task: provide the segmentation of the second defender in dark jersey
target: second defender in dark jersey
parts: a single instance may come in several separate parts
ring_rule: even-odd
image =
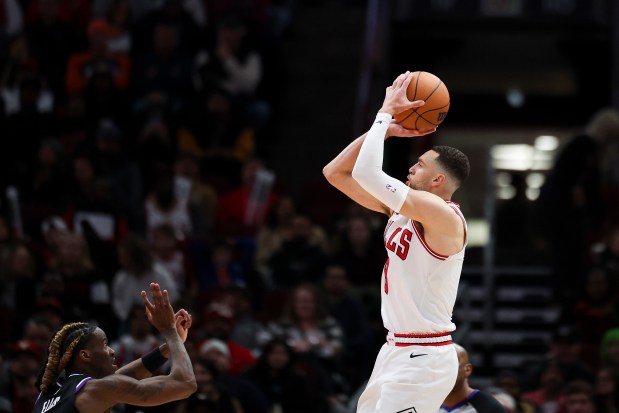
[[[473,369],[472,364],[470,363],[467,351],[461,346],[454,343],[458,357],[459,366],[456,384],[441,406],[439,413],[508,413],[503,406],[494,396],[469,386],[468,379],[472,373]]]

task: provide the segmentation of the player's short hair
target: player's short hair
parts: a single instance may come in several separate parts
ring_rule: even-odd
[[[470,171],[470,165],[468,157],[464,153],[457,149],[449,146],[438,145],[431,149],[439,154],[436,160],[446,173],[456,180],[457,185],[460,186],[468,178]]]

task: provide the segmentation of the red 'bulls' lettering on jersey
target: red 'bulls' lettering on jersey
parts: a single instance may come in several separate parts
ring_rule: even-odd
[[[410,246],[410,242],[412,237],[412,233],[409,229],[398,227],[393,232],[391,236],[385,245],[387,249],[395,253],[400,259],[405,260],[408,254]],[[399,239],[396,242],[394,239],[399,233],[400,235]]]

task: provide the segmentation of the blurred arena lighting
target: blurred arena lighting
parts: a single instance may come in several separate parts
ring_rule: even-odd
[[[557,149],[559,145],[559,141],[556,136],[548,135],[541,135],[536,138],[534,142],[534,147],[539,150],[544,151],[553,151]]]
[[[493,145],[490,150],[493,166],[496,170],[529,171],[544,171],[551,168],[553,160],[553,151],[542,151],[531,145],[525,144],[509,144],[505,145]]]
[[[489,225],[486,219],[482,218],[468,218],[467,221],[467,225],[468,247],[482,247],[487,245],[489,240]]]
[[[525,96],[521,89],[516,87],[511,87],[506,92],[506,100],[509,106],[515,108],[521,108],[525,103]]]

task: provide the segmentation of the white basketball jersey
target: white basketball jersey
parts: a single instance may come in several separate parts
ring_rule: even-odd
[[[466,240],[463,248],[456,254],[449,256],[441,255],[433,251],[426,243],[421,233],[410,219],[395,212],[389,219],[384,234],[384,244],[387,250],[388,258],[383,269],[381,289],[381,311],[384,327],[391,332],[404,334],[411,333],[430,333],[449,332],[455,330],[455,325],[452,321],[452,313],[457,294],[459,281],[463,263]],[[447,202],[461,218],[466,229],[466,222],[456,203]]]

